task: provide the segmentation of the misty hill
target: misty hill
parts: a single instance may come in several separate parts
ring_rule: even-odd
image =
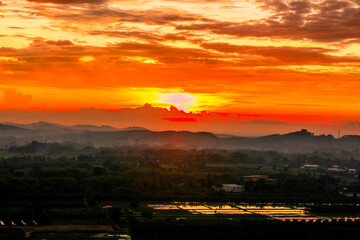
[[[0,124],[0,136],[13,136],[17,135],[22,136],[24,134],[28,134],[29,132],[28,130],[23,128],[9,125],[4,124]]]
[[[44,142],[70,142],[98,147],[137,146],[163,146],[177,148],[198,148],[243,149],[266,150],[284,152],[302,153],[311,152],[324,152],[359,151],[360,143],[360,136],[345,136],[339,139],[334,138],[332,135],[322,135],[316,136],[306,130],[297,131],[286,134],[277,134],[259,137],[241,137],[230,135],[217,135],[207,132],[169,131],[152,131],[139,127],[130,127],[122,129],[117,129],[110,126],[77,125],[73,126],[66,126],[44,122],[39,122],[32,124],[0,124],[0,147],[27,144],[33,141]]]
[[[20,124],[8,122],[4,123],[5,125],[10,126],[17,127],[23,129],[33,130],[38,131],[63,131],[69,128],[65,126],[60,124],[52,123],[41,121],[39,121],[39,122],[27,124]]]
[[[314,136],[314,134],[304,130],[299,131],[281,135],[277,134],[254,138],[234,137],[227,138],[222,141],[223,145],[231,148],[235,148],[239,146],[243,148],[253,149],[258,150],[273,150],[283,152],[329,152],[339,150],[337,151],[345,150],[352,151],[357,149],[360,143],[360,137],[355,137],[350,141],[345,137],[339,139],[335,139],[332,135],[324,135]]]
[[[67,126],[55,123],[51,123],[42,121],[39,121],[39,122],[27,124],[19,124],[8,122],[1,124],[8,127],[15,127],[18,129],[25,129],[39,131],[39,132],[44,131],[48,131],[47,134],[53,134],[49,131],[62,131],[60,132],[68,131],[72,131],[76,130],[83,131],[119,131],[140,130],[149,130],[147,129],[142,127],[132,126],[125,128],[121,128],[121,129],[106,125],[99,126],[93,125],[81,125]]]
[[[149,130],[143,127],[134,126],[130,126],[130,127],[119,129],[121,131],[130,131],[139,130],[143,130],[147,131]]]
[[[74,149],[74,145],[76,145],[77,144],[67,143],[61,143],[63,144],[55,143],[42,143],[35,141],[34,141],[29,144],[21,146],[10,146],[8,150],[9,152],[18,153],[28,154],[33,153],[57,153],[59,154],[64,153],[68,151],[72,151]]]
[[[100,126],[90,125],[73,125],[75,126],[71,126],[70,128],[79,130],[96,131],[116,131],[119,129],[110,126],[104,125]]]

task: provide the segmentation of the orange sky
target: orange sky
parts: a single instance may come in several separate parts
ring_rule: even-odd
[[[19,0],[0,0],[0,113],[7,114],[9,110],[26,111],[75,111],[87,108],[117,110],[127,108],[136,108],[148,103],[155,107],[167,108],[172,105],[186,112],[198,113],[204,111],[218,113],[230,113],[234,116],[257,116],[255,120],[308,124],[341,125],[345,122],[356,122],[360,120],[360,59],[360,2],[355,0],[247,0],[241,1],[227,0]],[[197,124],[197,121],[182,119],[189,124]],[[239,118],[231,118],[230,122],[239,122]],[[166,116],[158,121],[166,121],[170,117]]]

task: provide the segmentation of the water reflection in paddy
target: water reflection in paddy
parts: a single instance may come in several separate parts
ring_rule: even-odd
[[[206,206],[202,205],[179,205],[177,206],[181,209],[188,210],[210,210],[210,208]]]
[[[167,204],[148,204],[149,207],[154,209],[155,210],[175,210],[179,209],[177,205]]]
[[[219,205],[217,206],[205,205],[211,209],[216,210],[233,210],[237,209],[237,208],[231,205]]]
[[[231,203],[225,204],[196,203],[189,202],[174,202],[170,204],[159,204],[147,205],[154,208],[152,209],[156,210],[160,210],[159,214],[163,210],[182,210],[192,214],[215,215],[215,214],[228,215],[262,215],[262,216],[284,221],[303,221],[308,222],[319,221],[321,222],[334,220],[335,221],[340,221],[339,219],[347,221],[356,221],[360,220],[360,217],[343,217],[341,218],[325,216],[317,216],[310,213],[303,205],[298,206],[294,205],[291,206],[283,204],[232,204]]]
[[[243,210],[216,210],[216,213],[221,214],[249,214],[249,213]]]
[[[54,233],[50,232],[44,232],[42,233],[38,232],[33,234],[32,235],[31,239],[36,240],[68,240],[72,239],[76,240],[89,239],[93,239],[112,240],[131,240],[131,236],[127,235],[128,234],[107,233],[76,233],[58,232]]]
[[[317,217],[313,216],[303,207],[291,206],[292,207],[287,206],[267,205],[237,205],[238,208],[243,209],[251,213],[264,215],[275,219],[284,220],[282,221],[289,220],[295,220],[293,219],[302,220],[310,220],[317,219]]]
[[[290,208],[286,206],[269,205],[237,205],[237,207],[244,209],[255,209],[272,210],[286,210]],[[301,207],[297,207],[297,209],[306,209],[302,207]]]
[[[230,215],[239,214],[237,215],[244,214],[249,214],[249,213],[242,210],[195,210],[194,212],[202,214],[226,214]]]

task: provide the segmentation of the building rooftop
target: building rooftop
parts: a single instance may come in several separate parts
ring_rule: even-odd
[[[248,175],[246,176],[242,176],[245,177],[269,177],[266,175]]]
[[[239,187],[243,187],[243,185],[233,184],[222,184],[223,188],[224,186],[229,187],[233,187],[234,188]]]

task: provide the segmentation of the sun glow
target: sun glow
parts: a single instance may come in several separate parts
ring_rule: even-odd
[[[174,105],[177,108],[184,111],[188,111],[193,107],[197,105],[197,97],[191,94],[183,93],[162,93],[158,94],[159,99],[157,102],[161,103]]]
[[[16,61],[18,61],[18,59],[13,57],[1,57],[0,55],[0,62]]]
[[[160,63],[157,59],[146,57],[132,57],[126,56],[128,57],[123,57],[122,59],[127,62],[137,62],[145,64],[160,64]]]
[[[360,106],[358,99],[360,63],[357,26],[353,24],[354,16],[342,14],[346,12],[357,12],[360,6],[351,0],[325,15],[319,10],[304,13],[296,12],[290,1],[283,1],[282,7],[275,1],[174,1],[160,0],[136,1],[100,0],[96,1],[52,0],[15,0],[8,3],[2,1],[0,9],[0,91],[0,108],[29,110],[98,108],[111,109],[136,108],[147,103],[156,108],[167,108],[171,105],[186,112],[212,111],[216,112],[256,114],[288,114],[335,116],[349,115]],[[327,9],[327,1],[309,0],[307,6],[311,9]],[[337,13],[342,17],[332,19]],[[300,21],[288,21],[295,18]]]
[[[155,101],[155,105],[160,104],[161,107],[166,107],[170,105],[174,106],[178,109],[188,112],[200,112],[204,110],[204,109],[209,110],[215,110],[223,105],[232,101],[232,97],[227,93],[217,94],[193,93],[179,92],[166,92],[164,93],[159,93],[155,95],[159,98]]]
[[[84,63],[88,62],[91,62],[95,60],[96,59],[92,56],[83,56],[78,59],[82,62],[86,62]]]

